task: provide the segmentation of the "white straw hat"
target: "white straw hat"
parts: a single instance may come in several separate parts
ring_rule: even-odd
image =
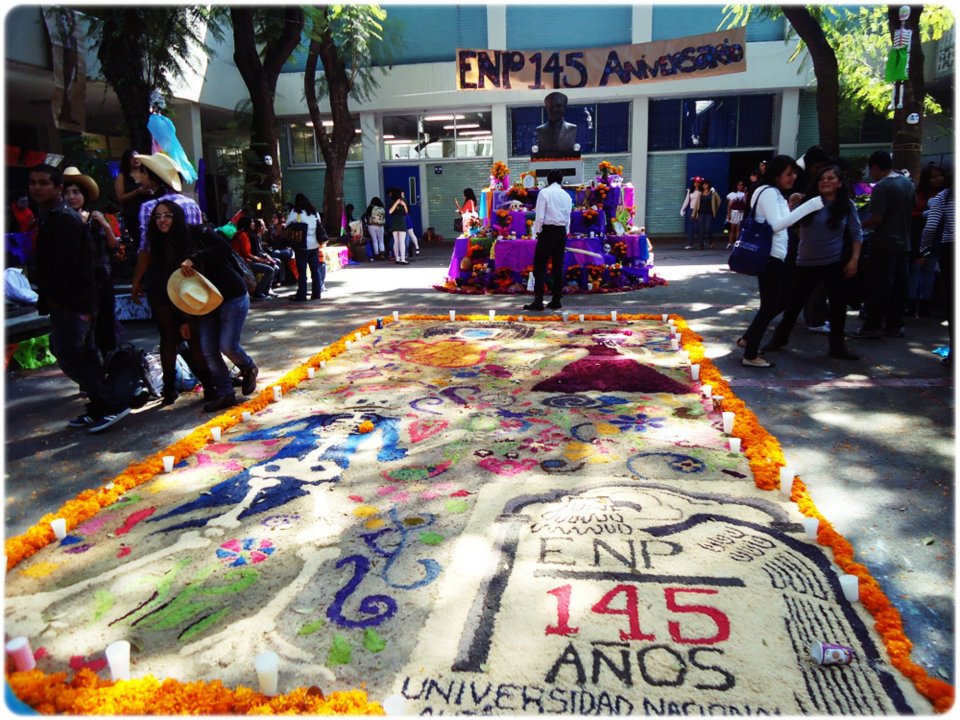
[[[204,276],[197,271],[192,277],[185,276],[180,268],[170,275],[167,286],[168,295],[175,306],[185,313],[192,315],[205,315],[217,308],[223,302],[223,297],[217,288]]]

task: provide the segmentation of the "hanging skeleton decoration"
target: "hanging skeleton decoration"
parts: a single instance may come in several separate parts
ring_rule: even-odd
[[[903,108],[904,83],[908,80],[909,66],[909,60],[912,38],[912,31],[905,26],[910,14],[910,8],[906,5],[900,7],[899,12],[900,27],[894,32],[892,46],[889,52],[885,72],[885,81],[894,83],[891,102],[887,109],[899,109]]]

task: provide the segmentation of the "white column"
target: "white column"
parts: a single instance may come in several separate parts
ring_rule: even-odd
[[[632,14],[631,43],[636,44],[648,42],[652,41],[653,11],[653,5],[634,5]]]
[[[644,96],[633,98],[631,105],[631,179],[634,185],[635,214],[634,221],[638,226],[646,226],[646,195],[648,180],[647,176],[648,166],[648,155],[649,97]]]
[[[506,50],[507,35],[506,30],[506,6],[500,3],[500,5],[487,5],[487,48],[491,49]]]
[[[364,209],[371,198],[375,196],[382,197],[380,170],[380,155],[382,144],[382,140],[377,116],[372,113],[360,113],[360,123],[362,147],[365,194],[366,194]]]
[[[199,161],[203,156],[202,127],[199,104],[187,101],[175,101],[174,106],[176,110],[173,121],[178,139],[187,157],[194,166],[194,170],[198,170]],[[194,186],[190,184],[185,184],[184,194],[190,195],[194,194]]]
[[[800,91],[797,87],[782,90],[779,118],[779,131],[777,141],[777,153],[795,157],[798,151],[797,145],[799,133],[799,113]]]
[[[493,159],[508,162],[510,150],[510,140],[508,132],[507,111],[507,106],[503,103],[491,105],[491,118],[493,145]]]

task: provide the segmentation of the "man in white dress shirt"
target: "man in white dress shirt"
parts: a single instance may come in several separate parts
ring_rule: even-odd
[[[560,170],[554,169],[549,172],[547,178],[548,186],[540,191],[537,197],[533,232],[537,239],[533,267],[535,285],[534,290],[535,297],[533,302],[523,306],[525,310],[539,311],[544,309],[543,301],[546,270],[548,259],[552,260],[553,267],[552,278],[552,300],[547,306],[552,309],[560,309],[564,276],[563,264],[566,240],[570,227],[570,218],[573,204],[570,196],[561,186],[563,175]]]

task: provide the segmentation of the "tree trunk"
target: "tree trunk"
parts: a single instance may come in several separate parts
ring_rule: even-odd
[[[305,70],[304,85],[305,95],[318,144],[323,155],[326,167],[325,173],[323,207],[325,228],[330,236],[339,236],[344,203],[343,186],[346,159],[355,134],[355,126],[349,110],[349,96],[352,86],[351,76],[328,29],[320,38],[311,41]],[[324,72],[324,79],[327,84],[333,130],[328,134],[322,124],[316,92],[316,71],[318,59],[322,61]]]
[[[892,141],[894,170],[906,169],[915,182],[920,178],[923,129],[923,107],[926,94],[923,72],[924,58],[920,40],[920,19],[923,9],[922,5],[910,6],[910,15],[904,26],[913,32],[909,55],[908,81],[905,83],[903,107],[894,110],[894,129]],[[900,28],[899,6],[888,6],[888,14],[891,42],[895,31]],[[910,124],[906,121],[912,113],[916,113],[920,120],[914,124]]]
[[[816,99],[819,135],[819,144],[832,156],[839,156],[839,93],[838,64],[835,53],[827,40],[822,28],[806,7],[801,5],[782,5],[781,9],[796,32],[804,41],[811,57],[817,82]],[[798,148],[798,153],[804,152],[805,148]]]
[[[117,96],[130,137],[131,147],[143,154],[151,154],[152,144],[147,125],[151,89],[144,78],[143,56],[138,50],[141,39],[140,15],[135,9],[123,13],[121,17],[110,15],[105,22],[102,34],[113,36],[118,35],[123,38],[123,42],[103,43],[98,47],[98,57],[103,75]]]
[[[284,30],[281,38],[270,44],[262,61],[257,46],[252,5],[230,7],[235,46],[234,60],[250,95],[252,110],[250,150],[245,159],[245,175],[244,206],[264,214],[274,211],[278,195],[274,190],[280,183],[279,160],[276,156],[277,150],[276,116],[274,110],[274,101],[277,81],[283,64],[299,43],[300,34],[303,24],[303,13],[299,8],[291,7],[284,8]]]

